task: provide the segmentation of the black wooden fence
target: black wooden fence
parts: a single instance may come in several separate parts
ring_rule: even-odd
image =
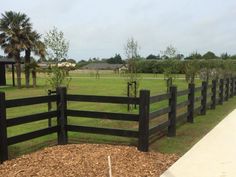
[[[8,100],[5,99],[5,93],[0,92],[0,161],[2,162],[8,159],[8,146],[35,138],[55,133],[57,133],[58,140],[58,144],[68,144],[68,131],[120,136],[127,137],[134,137],[138,139],[138,150],[143,151],[148,151],[151,137],[153,137],[162,130],[167,130],[167,135],[171,137],[176,136],[176,126],[178,122],[186,122],[193,123],[196,115],[200,114],[205,115],[208,108],[215,109],[217,104],[221,104],[236,94],[236,79],[234,78],[224,80],[222,79],[218,82],[213,80],[210,85],[206,82],[202,82],[202,86],[196,88],[194,84],[189,84],[188,89],[179,91],[177,91],[177,87],[172,86],[169,93],[155,96],[150,96],[150,90],[140,90],[139,97],[134,98],[111,96],[77,95],[67,94],[67,90],[63,87],[57,89],[54,95],[43,96],[28,98]],[[117,104],[136,104],[140,107],[138,114],[91,111],[73,110],[67,108],[67,101],[104,103]],[[133,121],[138,122],[139,126],[138,130],[133,130],[115,129],[96,127],[69,125],[67,121],[68,115],[74,118],[81,117],[86,117],[99,119],[103,119],[127,121]],[[6,112],[8,108],[46,103],[50,106],[52,102],[56,102],[58,108],[54,111],[50,109],[46,112],[14,118],[7,119]],[[41,120],[52,119],[50,118],[57,117],[57,125],[53,126],[49,123],[49,127],[40,130],[11,137],[7,137],[7,127],[16,126]],[[168,100],[169,103],[167,107],[151,112],[150,111],[150,104]],[[166,114],[168,115],[168,120],[153,126],[149,128],[151,119],[156,119]],[[182,96],[186,96],[187,100],[178,103],[178,98]],[[176,113],[184,107],[187,108],[187,112],[181,112],[180,116]]]

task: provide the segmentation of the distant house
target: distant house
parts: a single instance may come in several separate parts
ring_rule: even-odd
[[[120,68],[124,68],[127,67],[123,64],[117,64],[101,63],[90,63],[86,65],[81,68],[81,69],[88,70],[112,70],[116,72],[116,71],[119,72],[120,70]]]
[[[75,68],[76,66],[76,64],[75,63],[65,62],[60,62],[62,63],[58,63],[58,67],[64,67],[71,68]]]
[[[46,69],[50,67],[56,66],[56,63],[48,62],[40,62],[42,63],[38,63],[38,66],[43,69]],[[58,67],[75,68],[76,66],[76,64],[75,63],[65,62],[60,62],[62,63],[58,63]]]
[[[42,63],[38,63],[38,66],[43,69],[47,69],[49,67],[48,63],[44,62],[40,62]]]

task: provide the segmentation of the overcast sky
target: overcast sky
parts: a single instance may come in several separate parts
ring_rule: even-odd
[[[171,44],[177,48],[178,52],[187,55],[195,51],[202,53],[210,50],[219,55],[224,52],[232,54],[236,54],[236,0],[145,0],[50,0],[41,0],[37,1],[29,0],[1,0],[0,13],[10,10],[24,12],[30,17],[35,29],[42,34],[44,34],[55,26],[64,32],[65,36],[70,42],[69,58],[73,58],[77,60],[86,59],[93,57],[105,58],[113,56],[116,53],[120,53],[124,58],[124,45],[128,38],[132,37],[139,42],[141,56],[146,56],[151,53],[157,54]]]

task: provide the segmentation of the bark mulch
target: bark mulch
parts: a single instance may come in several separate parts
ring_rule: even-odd
[[[18,158],[4,162],[0,167],[0,177],[30,177],[28,176],[52,177],[109,177],[108,155],[111,159],[112,176],[115,177],[157,177],[161,174],[179,158],[176,155],[164,154],[153,152],[144,153],[137,150],[136,147],[120,146],[97,144],[72,144],[68,145],[49,147],[31,154],[24,155]]]

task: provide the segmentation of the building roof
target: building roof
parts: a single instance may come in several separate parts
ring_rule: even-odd
[[[90,63],[82,67],[82,69],[86,69],[97,70],[107,70],[105,69],[109,70],[113,70],[118,69],[124,65],[122,64],[117,64],[101,63]]]
[[[0,64],[3,64],[1,63],[6,64],[15,64],[15,60],[13,58],[9,58],[3,57],[4,58],[0,58]]]

